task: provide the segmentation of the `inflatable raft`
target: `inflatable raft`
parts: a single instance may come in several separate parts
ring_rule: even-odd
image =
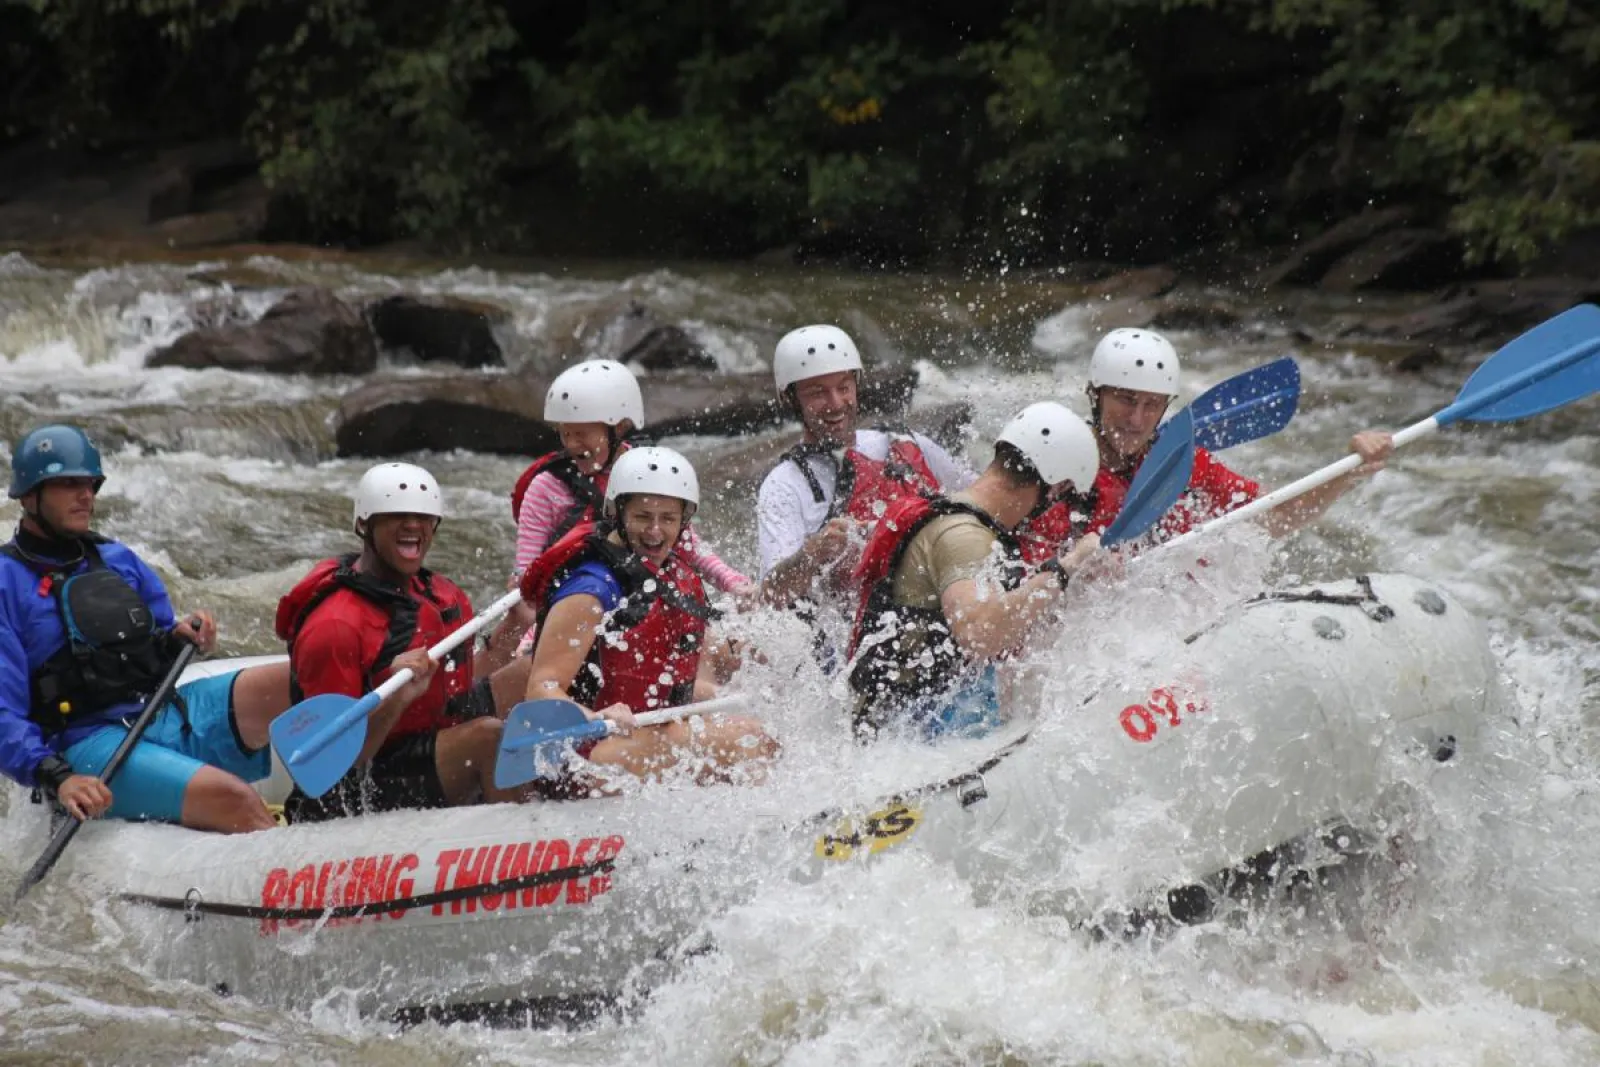
[[[1332,822],[1359,818],[1398,780],[1411,782],[1470,754],[1478,724],[1500,699],[1496,667],[1480,624],[1437,585],[1403,576],[1375,576],[1268,595],[1238,607],[1188,639],[1181,659],[1132,672],[1126,685],[1085,696],[1077,711],[1015,725],[996,737],[929,748],[925,775],[871,797],[852,794],[849,776],[808,775],[810,792],[786,793],[782,773],[758,787],[657,785],[607,799],[390,814],[227,838],[160,825],[90,824],[56,871],[115,899],[148,942],[145,958],[159,972],[291,1006],[349,994],[368,1012],[432,1005],[583,998],[651,982],[681,952],[695,947],[704,919],[757,893],[767,880],[826,880],[832,867],[916,854],[957,867],[981,894],[1015,893],[1082,918],[1203,877]]]

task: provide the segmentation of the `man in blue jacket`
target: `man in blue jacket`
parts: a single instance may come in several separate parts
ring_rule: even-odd
[[[186,683],[158,714],[109,787],[96,778],[172,665],[184,640],[209,653],[216,640],[215,620],[205,611],[179,622],[161,579],[126,546],[91,532],[96,495],[104,480],[98,449],[79,428],[53,424],[27,434],[13,450],[10,495],[24,512],[13,539],[0,548],[0,772],[22,784],[51,792],[67,812],[80,820],[100,815],[177,822],[199,829],[239,832],[268,828],[276,824],[249,782],[270,774],[267,725],[288,705],[287,666],[254,668]]]

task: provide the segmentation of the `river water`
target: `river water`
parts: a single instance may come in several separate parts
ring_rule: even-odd
[[[48,882],[0,924],[0,1061],[24,1063],[839,1063],[1504,1065],[1600,1063],[1600,788],[1593,768],[1600,753],[1600,408],[1592,401],[1514,425],[1451,429],[1410,447],[1314,528],[1279,546],[1246,545],[1233,568],[1241,596],[1269,583],[1395,570],[1430,579],[1457,595],[1487,622],[1513,705],[1483,727],[1483,753],[1451,787],[1421,801],[1427,836],[1403,906],[1338,920],[1278,909],[1149,944],[1098,943],[974,893],[950,869],[913,858],[878,864],[812,885],[776,885],[730,913],[706,917],[719,951],[692,961],[628,1014],[573,1030],[393,1025],[331,995],[308,1013],[214,994],[143,970],[129,921],[74,885]],[[317,559],[350,549],[348,494],[367,462],[332,458],[331,415],[350,381],[143,368],[144,356],[198,322],[259,314],[287,284],[324,284],[355,298],[414,291],[488,299],[512,310],[511,358],[537,362],[553,316],[622,288],[687,325],[728,370],[762,369],[773,336],[804,321],[841,321],[877,353],[923,365],[918,405],[967,398],[977,411],[971,457],[1021,402],[1053,396],[1081,409],[1081,372],[1095,330],[1076,290],[1056,279],[819,275],[712,266],[485,268],[342,258],[44,268],[14,253],[0,259],[0,440],[57,417],[88,425],[106,449],[109,480],[100,498],[100,528],[132,545],[167,577],[177,603],[215,609],[228,653],[271,652],[275,600]],[[1372,305],[1306,303],[1242,307],[1249,327],[1230,338],[1177,332],[1189,395],[1244,368],[1292,350],[1306,380],[1300,414],[1283,434],[1230,451],[1229,464],[1276,485],[1337,459],[1354,429],[1404,426],[1446,405],[1465,376],[1449,366],[1401,379],[1352,347],[1294,344],[1297,328],[1325,337]],[[441,477],[451,515],[429,561],[485,603],[505,587],[514,541],[505,495],[521,464],[510,458],[457,454],[419,457]],[[753,487],[703,476],[709,499],[698,521],[729,563],[754,569]],[[0,791],[0,884],[10,884],[42,846],[41,818],[18,789]],[[843,718],[814,713],[827,690],[796,689],[763,708],[780,733],[834,730]],[[801,634],[777,619],[754,621],[777,657],[803,659]],[[673,440],[707,471],[746,444],[692,438]],[[1127,627],[1161,629],[1163,618],[1127,618]]]

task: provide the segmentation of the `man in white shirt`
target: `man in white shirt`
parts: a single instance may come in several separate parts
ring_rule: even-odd
[[[787,607],[818,592],[841,592],[848,583],[856,551],[870,526],[891,502],[913,492],[951,493],[971,483],[975,475],[927,436],[902,429],[859,429],[857,393],[862,364],[857,346],[843,330],[829,325],[810,325],[790,332],[779,341],[773,359],[776,390],[798,415],[804,429],[803,443],[786,453],[764,480],[758,496],[758,530],[763,596],[771,604]]]

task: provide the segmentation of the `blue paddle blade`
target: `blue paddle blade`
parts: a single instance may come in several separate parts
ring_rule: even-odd
[[[520,702],[511,711],[506,720],[496,762],[494,781],[497,788],[512,788],[537,778],[550,777],[563,769],[568,746],[592,738],[604,737],[607,732],[604,722],[591,721],[577,704],[562,698]]]
[[[1583,303],[1527,331],[1494,353],[1471,375],[1453,403],[1434,417],[1442,426],[1461,419],[1489,422],[1511,421],[1545,412],[1600,391],[1600,307]]]
[[[375,703],[363,698],[359,701],[340,694],[321,694],[301,702],[273,720],[269,728],[271,742],[296,784],[307,796],[318,797],[325,793],[347,773],[359,756],[366,738],[366,717]]]
[[[1120,511],[1101,539],[1102,545],[1110,547],[1143,534],[1157,523],[1172,507],[1189,484],[1192,475],[1194,458],[1194,421],[1189,408],[1185,408],[1167,422],[1141,465]]]
[[[1188,406],[1194,417],[1194,445],[1214,451],[1269,436],[1284,428],[1296,413],[1301,386],[1299,366],[1292,357],[1286,356],[1227,379],[1208,390]]]

